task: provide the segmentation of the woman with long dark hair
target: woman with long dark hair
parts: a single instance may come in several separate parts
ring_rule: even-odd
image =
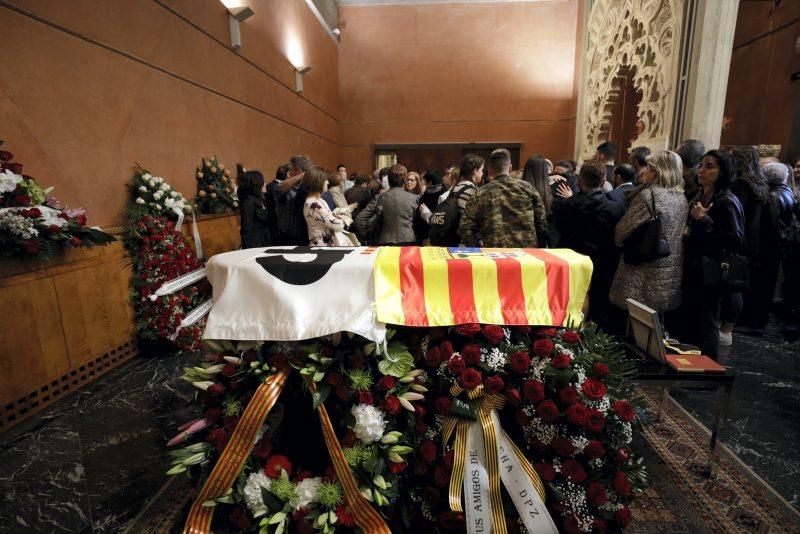
[[[767,181],[756,149],[752,146],[738,146],[733,148],[731,154],[734,166],[734,178],[729,189],[740,201],[744,216],[744,244],[743,253],[748,259],[751,287],[743,296],[742,306],[735,299],[730,310],[727,302],[723,303],[721,318],[723,322],[723,332],[730,331],[738,321],[743,326],[762,330],[765,324],[759,324],[757,294],[766,289],[760,286],[763,279],[763,268],[761,258],[761,254],[762,215],[769,200],[769,191]],[[730,344],[725,335],[722,342]]]
[[[547,160],[543,157],[538,155],[532,157],[527,160],[523,168],[522,179],[532,185],[539,194],[545,206],[546,213],[548,218],[552,215],[552,202],[553,198],[549,182],[549,168]]]
[[[745,231],[744,214],[741,203],[731,190],[734,173],[734,164],[728,154],[719,150],[711,150],[704,155],[697,173],[698,192],[691,202],[691,210],[688,219],[688,233],[686,241],[687,297],[690,301],[688,308],[695,314],[694,320],[686,322],[692,329],[689,341],[699,345],[704,354],[716,359],[719,353],[720,335],[719,319],[723,299],[731,297],[730,291],[709,279],[710,271],[704,268],[704,259],[707,266],[716,265],[732,256],[742,254]]]
[[[263,192],[264,184],[263,174],[256,170],[239,173],[237,177],[237,193],[240,203],[240,222],[241,248],[253,248],[271,246],[272,241],[269,229],[269,220]]]

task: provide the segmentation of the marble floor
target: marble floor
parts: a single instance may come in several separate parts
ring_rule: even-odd
[[[800,400],[800,341],[794,336],[789,337],[782,331],[777,321],[772,321],[763,336],[746,335],[735,332],[733,344],[721,358],[722,364],[735,367],[736,375],[729,406],[727,424],[720,432],[721,440],[749,467],[776,490],[796,508],[800,509]],[[712,426],[715,401],[715,393],[708,391],[672,388],[671,396],[707,427]]]
[[[193,364],[192,360],[185,356],[164,358],[135,358],[26,422],[0,435],[0,487],[4,488],[0,502],[0,532],[5,533],[102,533],[121,532],[147,501],[166,482],[169,460],[164,445],[179,425],[192,417],[195,409],[191,404],[193,388],[179,379],[183,366]]]
[[[88,533],[121,532],[165,482],[169,461],[164,444],[174,433],[176,427],[194,416],[191,387],[179,380],[182,368],[200,357],[136,358],[24,423],[0,436],[0,485],[5,490],[0,502],[0,533],[57,532]],[[720,437],[741,459],[799,509],[800,479],[800,419],[795,411],[800,407],[800,343],[786,338],[773,325],[763,337],[736,335],[727,359],[738,370],[730,405],[728,422]],[[714,403],[713,392],[672,389],[672,396],[707,426],[711,423]]]

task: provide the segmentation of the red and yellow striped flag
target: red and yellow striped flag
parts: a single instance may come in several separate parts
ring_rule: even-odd
[[[380,247],[375,263],[376,304],[378,320],[390,324],[413,326],[444,326],[469,323],[516,325],[554,325],[579,324],[583,318],[581,310],[591,280],[592,262],[588,257],[567,249],[508,249],[420,247]]]

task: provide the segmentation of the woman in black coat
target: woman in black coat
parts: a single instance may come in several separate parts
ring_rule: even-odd
[[[706,285],[702,259],[707,258],[715,263],[742,253],[745,230],[742,205],[730,189],[732,174],[732,163],[730,157],[724,152],[713,150],[704,154],[697,176],[700,188],[691,203],[685,252],[686,258],[688,297],[694,302],[687,309],[697,314],[690,323],[694,326],[690,341],[700,346],[704,354],[716,359],[719,352],[719,318],[722,299],[731,295],[719,286]]]
[[[263,192],[264,182],[263,175],[258,171],[246,171],[237,176],[238,188],[237,192],[240,202],[240,233],[242,242],[241,249],[271,246],[272,242],[268,224],[268,214],[265,204]]]

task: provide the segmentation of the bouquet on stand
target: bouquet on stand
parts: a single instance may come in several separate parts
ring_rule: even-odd
[[[202,319],[189,325],[182,325],[188,315],[210,298],[210,286],[203,276],[192,283],[172,292],[161,294],[158,290],[166,283],[203,268],[203,264],[182,233],[176,230],[175,224],[167,217],[176,215],[179,221],[192,210],[181,194],[173,189],[163,178],[154,176],[143,169],[137,169],[132,178],[133,201],[129,209],[129,222],[125,233],[124,244],[130,255],[134,273],[131,283],[131,299],[135,306],[136,328],[140,340],[166,346],[168,350],[191,351],[200,349],[200,337],[205,323]]]
[[[203,159],[202,165],[196,168],[197,192],[195,203],[200,213],[223,213],[237,209],[239,205],[234,181],[229,170],[214,157]]]
[[[59,251],[67,248],[88,247],[111,243],[115,238],[99,229],[86,226],[87,222],[86,214],[83,208],[68,209],[64,207],[54,198],[49,195],[53,188],[42,189],[35,179],[22,173],[23,164],[13,161],[13,154],[7,151],[0,150],[0,257],[50,259]]]
[[[391,331],[387,349],[380,354],[375,344],[355,335],[339,334],[302,342],[210,342],[213,355],[201,366],[185,369],[184,379],[199,389],[198,400],[203,408],[203,416],[182,426],[168,445],[181,447],[172,451],[173,467],[168,473],[196,473],[217,464],[231,442],[240,442],[245,410],[250,403],[262,404],[259,390],[284,369],[296,370],[264,424],[254,432],[252,449],[243,450],[243,467],[226,495],[202,503],[204,508],[216,510],[214,532],[232,529],[270,532],[354,531],[355,521],[340,473],[327,463],[341,453],[360,496],[375,509],[393,532],[465,532],[465,513],[451,511],[452,493],[460,503],[462,483],[450,484],[455,472],[473,460],[456,446],[462,421],[477,421],[483,400],[490,400],[498,418],[494,429],[503,448],[505,438],[531,468],[542,487],[547,509],[556,527],[565,532],[617,532],[631,522],[630,504],[646,481],[646,470],[629,448],[633,430],[633,389],[627,379],[632,371],[615,341],[589,326],[583,330],[476,325]],[[510,532],[525,532],[513,495],[503,491],[500,512]],[[319,435],[312,409],[332,421],[338,445],[333,446]],[[451,421],[455,430],[446,437]]]

